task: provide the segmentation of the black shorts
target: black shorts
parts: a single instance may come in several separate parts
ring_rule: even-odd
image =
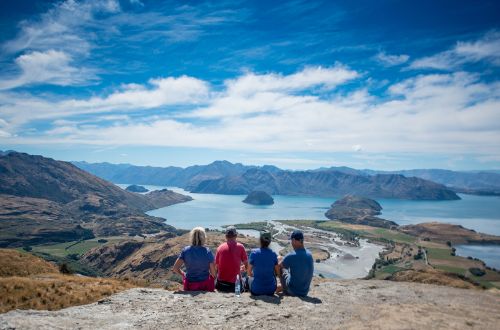
[[[232,283],[224,281],[217,279],[216,285],[215,288],[220,292],[235,292],[235,283]]]

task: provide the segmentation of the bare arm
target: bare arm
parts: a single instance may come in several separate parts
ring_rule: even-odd
[[[248,276],[253,277],[253,267],[252,265],[248,263],[247,272]]]
[[[181,270],[181,268],[184,264],[184,261],[182,259],[178,258],[174,264],[173,268],[173,272],[178,274],[184,277],[185,277],[185,272]]]
[[[216,276],[217,274],[216,275],[217,271],[217,268],[214,262],[211,262],[209,265],[209,267],[210,275],[214,278],[218,277]]]
[[[274,271],[276,276],[280,276],[281,274],[281,266],[282,268],[281,264],[276,264],[274,267]]]
[[[248,260],[244,260],[246,261],[243,261],[243,265],[244,265],[247,272],[248,274],[249,270],[249,266],[250,266],[248,262]]]

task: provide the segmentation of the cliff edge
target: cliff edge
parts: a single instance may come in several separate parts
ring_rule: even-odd
[[[96,303],[54,311],[15,310],[0,316],[0,329],[20,328],[25,329],[73,328],[86,329],[127,329],[134,328],[155,329],[178,328],[189,329],[303,329],[307,328],[322,329],[426,329],[437,328],[460,329],[494,329],[500,324],[500,295],[493,292],[482,292],[414,283],[400,283],[371,280],[347,280],[319,281],[313,285],[309,298],[288,297],[253,297],[246,293],[237,299],[233,294],[172,292],[160,289],[135,288],[119,293]]]

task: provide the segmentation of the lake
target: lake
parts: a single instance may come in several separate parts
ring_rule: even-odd
[[[201,226],[207,228],[219,228],[224,225],[256,221],[306,219],[311,220],[326,220],[324,214],[335,200],[331,198],[287,196],[274,195],[275,204],[270,206],[257,206],[241,203],[246,195],[226,195],[190,193],[179,188],[167,188],[180,193],[192,196],[195,200],[185,203],[178,204],[146,212],[150,215],[165,218],[167,223],[177,228],[190,229],[196,226]],[[411,224],[434,221],[456,224],[484,233],[500,235],[500,196],[477,196],[460,194],[461,200],[453,201],[416,201],[385,199],[378,199],[383,208],[381,217],[394,221],[400,225]],[[464,256],[471,256],[482,260],[492,267],[500,268],[500,246],[469,246],[457,246],[457,254]],[[144,185],[150,190],[162,189],[166,187]],[[118,185],[123,188],[128,187],[127,183]]]
[[[243,203],[244,195],[226,195],[190,193],[179,188],[168,187],[172,190],[192,196],[195,200],[185,203],[178,204],[148,212],[151,215],[166,218],[168,224],[178,228],[189,229],[195,226],[202,226],[208,228],[217,228],[223,225],[256,221],[275,220],[308,219],[313,220],[326,220],[324,214],[335,200],[334,198],[290,196],[274,195],[275,204],[270,206],[256,206]],[[456,224],[485,233],[500,235],[500,196],[485,196],[459,195],[463,200],[449,201],[416,201],[385,199],[378,199],[383,208],[381,217],[394,221],[400,225],[411,224],[434,221]],[[159,189],[165,187],[149,186],[144,186],[151,190]],[[128,185],[119,185],[123,188]]]

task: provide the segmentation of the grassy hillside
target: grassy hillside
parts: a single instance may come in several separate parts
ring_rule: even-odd
[[[57,267],[53,264],[30,254],[8,249],[0,249],[0,314],[15,309],[31,309],[54,310],[82,304],[92,303],[117,292],[137,286],[137,285],[129,281],[78,276],[74,275],[67,275],[60,273]]]

